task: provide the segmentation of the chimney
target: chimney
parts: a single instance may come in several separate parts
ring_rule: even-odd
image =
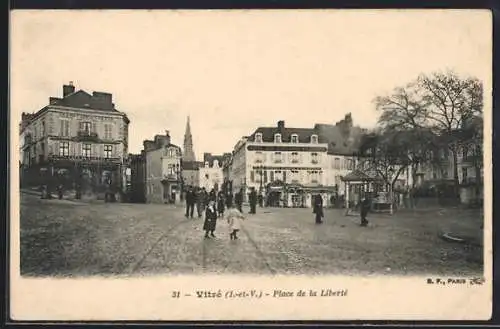
[[[169,130],[165,130],[165,145],[166,145],[170,144],[171,140],[170,133],[169,135]]]
[[[281,120],[279,122],[278,120],[277,127],[281,130],[285,128],[285,121]]]
[[[74,93],[75,89],[74,84],[73,86],[73,81],[70,81],[68,85],[63,85],[63,97],[65,97],[69,95],[70,94]]]

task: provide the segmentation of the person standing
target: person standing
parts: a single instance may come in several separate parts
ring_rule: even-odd
[[[201,218],[203,213],[203,208],[204,196],[201,189],[197,188],[196,190],[195,197],[196,206],[197,210],[198,218]]]
[[[255,214],[256,214],[257,195],[257,194],[254,187],[252,189],[249,196],[250,210],[250,212],[248,213]]]
[[[232,192],[229,192],[226,197],[226,205],[228,209],[232,207],[233,205],[233,196]]]
[[[244,219],[244,217],[241,212],[239,212],[236,208],[232,207],[228,210],[226,217],[229,225],[228,229],[229,229],[230,240],[234,240],[238,239],[237,234],[239,231],[241,227],[241,225],[240,221]]]
[[[238,211],[242,212],[242,203],[243,193],[241,188],[235,195],[235,204]]]
[[[217,217],[217,213],[215,207],[215,201],[211,200],[209,203],[205,213],[205,220],[204,224],[203,229],[205,232],[205,238],[209,238],[211,237],[215,238],[215,234],[214,234],[216,227]],[[210,237],[209,235],[210,232]]]
[[[360,214],[361,216],[361,221],[360,226],[366,227],[368,224],[368,222],[366,218],[371,205],[370,206],[370,201],[366,196],[362,199],[361,204]]]
[[[225,205],[224,194],[221,190],[218,194],[217,206],[217,210],[219,215],[219,217],[223,217],[225,209]]]
[[[186,194],[186,212],[185,214],[186,218],[193,218],[194,207],[195,201],[195,194],[192,188],[189,188],[189,189]]]
[[[324,214],[323,209],[323,198],[320,196],[322,195],[317,194],[314,199],[313,208],[313,212],[316,216],[315,219],[315,223],[317,224],[321,224],[323,221]]]

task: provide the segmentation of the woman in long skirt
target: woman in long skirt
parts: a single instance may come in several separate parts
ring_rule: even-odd
[[[205,216],[205,220],[203,228],[205,232],[205,238],[215,237],[214,232],[216,228],[217,214],[215,207],[215,201],[211,200],[209,203],[208,207],[206,209]],[[210,232],[210,237],[209,235]]]

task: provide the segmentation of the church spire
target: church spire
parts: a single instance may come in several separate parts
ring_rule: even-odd
[[[193,144],[190,125],[190,117],[188,116],[187,118],[186,129],[184,137],[184,147],[183,160],[186,161],[196,161],[193,148]]]

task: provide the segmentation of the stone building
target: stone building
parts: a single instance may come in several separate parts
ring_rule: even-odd
[[[50,97],[48,105],[34,113],[23,113],[19,133],[23,140],[21,144],[21,184],[27,186],[46,185],[50,187],[61,184],[68,189],[76,188],[85,193],[98,193],[111,187],[116,191],[125,191],[125,169],[128,151],[128,134],[130,121],[125,113],[119,111],[113,102],[112,94],[103,92],[94,92],[90,94],[82,90],[75,91],[75,87],[71,81],[68,85],[64,85],[62,98]]]
[[[202,187],[209,191],[213,189],[220,191],[222,188],[224,182],[223,169],[223,164],[225,160],[230,154],[226,153],[222,155],[213,155],[210,153],[204,153],[204,159],[203,166],[199,167],[199,187]]]
[[[167,130],[165,135],[155,135],[154,140],[146,140],[143,142],[144,150],[143,150],[145,165],[145,198],[147,203],[175,203],[181,200],[182,183],[181,162],[182,152],[180,147],[171,143],[170,133]]]

